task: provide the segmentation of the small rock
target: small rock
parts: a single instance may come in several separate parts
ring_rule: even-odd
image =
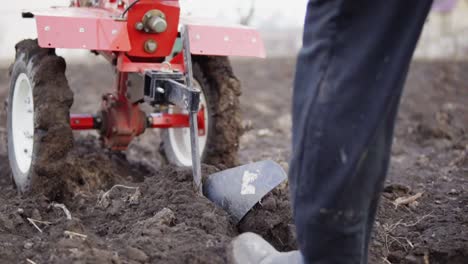
[[[126,250],[126,253],[130,259],[140,262],[147,262],[149,259],[148,255],[140,249],[128,246]]]
[[[113,200],[109,209],[109,214],[114,216],[120,214],[123,206],[124,204],[124,202],[120,200]]]
[[[277,205],[276,201],[272,196],[268,197],[262,201],[261,202],[261,206],[262,206],[264,210],[270,211],[274,211],[277,207]]]
[[[122,262],[116,252],[114,252],[103,250],[97,248],[93,248],[91,254],[93,254],[94,260],[95,260],[94,263],[113,263],[118,264],[122,263]]]
[[[167,208],[163,208],[161,211],[157,212],[154,216],[142,221],[140,221],[136,224],[141,225],[145,228],[152,228],[163,225],[167,226],[171,226],[175,225],[176,217],[174,213],[171,209]]]
[[[162,225],[169,225],[167,226],[173,225],[176,219],[174,212],[171,209],[167,208],[163,208],[161,211],[157,212],[154,216],[154,218],[158,219],[158,223]]]
[[[269,137],[274,135],[272,131],[268,129],[261,129],[257,131],[257,135],[260,137]]]
[[[24,244],[24,248],[27,249],[31,249],[33,247],[33,243],[31,242],[27,242]]]
[[[429,158],[425,155],[421,155],[417,158],[416,165],[425,166],[430,162]]]
[[[106,193],[102,191],[101,190],[98,196],[99,197],[98,204],[99,205],[103,208],[108,208],[111,204],[111,200],[108,195],[103,195]]]
[[[412,210],[416,209],[419,204],[419,202],[417,201],[413,201],[415,202],[412,202],[408,204],[409,208],[414,209]]]
[[[42,217],[38,209],[36,208],[34,209],[33,209],[31,217],[36,220],[37,220],[41,221],[42,219]]]
[[[141,195],[142,195],[140,190],[139,188],[130,196],[129,201],[129,203],[132,205],[138,205],[140,201]]]
[[[452,189],[447,193],[450,195],[457,195],[459,193],[456,189]]]

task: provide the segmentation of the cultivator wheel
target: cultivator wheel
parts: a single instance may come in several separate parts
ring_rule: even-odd
[[[228,58],[224,57],[193,56],[193,65],[194,85],[201,90],[200,102],[201,106],[204,110],[205,126],[205,134],[199,135],[200,153],[202,162],[204,163],[217,165],[222,164],[228,167],[237,165],[237,155],[239,144],[239,138],[242,132],[240,117],[240,108],[239,97],[241,94],[240,83],[234,75],[231,67]],[[192,166],[191,156],[190,133],[189,128],[170,128],[162,131],[162,148],[163,154],[170,163],[180,166]],[[177,107],[170,107],[168,113],[181,113],[185,111]]]
[[[19,192],[23,193],[40,189],[46,185],[51,190],[60,182],[59,178],[51,181],[37,180],[38,177],[58,178],[64,167],[66,154],[73,147],[73,138],[72,131],[69,125],[69,110],[73,101],[73,94],[69,87],[65,74],[65,61],[56,55],[54,49],[44,49],[39,47],[36,40],[24,40],[16,45],[16,58],[10,72],[11,78],[10,91],[8,101],[8,154],[14,182]]]

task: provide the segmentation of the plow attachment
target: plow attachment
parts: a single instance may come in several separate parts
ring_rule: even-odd
[[[203,189],[205,196],[217,205],[221,207],[229,213],[237,223],[250,211],[250,209],[267,194],[286,179],[286,175],[281,166],[273,161],[267,160],[245,165],[233,168],[210,175],[204,181]]]
[[[247,214],[250,209],[268,193],[286,179],[286,175],[283,169],[279,165],[272,161],[263,161],[233,168],[210,175],[202,182],[201,164],[199,152],[198,131],[198,122],[197,115],[199,110],[200,92],[193,85],[193,78],[189,39],[187,27],[184,27],[184,52],[185,66],[187,70],[186,75],[186,86],[171,82],[172,89],[168,89],[169,93],[167,98],[170,103],[186,108],[188,110],[190,119],[190,134],[194,188],[199,194],[204,195],[210,200],[228,212],[237,223]]]

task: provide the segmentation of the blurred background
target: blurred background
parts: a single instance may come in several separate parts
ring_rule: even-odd
[[[289,1],[287,9],[282,1],[260,0],[244,0],[230,1],[208,0],[181,0],[182,7],[185,14],[204,17],[217,18],[231,22],[237,22],[250,25],[259,29],[264,37],[269,56],[292,56],[296,54],[301,44],[302,25],[305,14],[306,0]],[[467,57],[468,40],[468,1],[462,0],[444,0],[442,1],[435,1],[434,10],[428,19],[425,29],[415,56],[419,58],[434,58],[463,59]],[[18,40],[36,36],[35,20],[21,19],[21,9],[45,8],[54,5],[67,5],[69,0],[43,0],[37,1],[17,0],[15,1],[4,1],[0,7],[0,62],[11,61],[14,54],[14,45]],[[67,51],[66,56],[70,59],[82,59],[88,52],[80,51]]]

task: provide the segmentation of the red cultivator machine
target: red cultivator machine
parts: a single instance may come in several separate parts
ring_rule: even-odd
[[[132,140],[149,129],[162,128],[163,149],[168,161],[179,166],[192,166],[195,190],[227,210],[238,220],[267,193],[285,179],[285,174],[279,166],[269,160],[226,170],[201,179],[201,163],[236,155],[240,126],[230,126],[234,121],[238,124],[238,98],[240,91],[226,56],[265,57],[262,39],[254,29],[238,26],[227,26],[211,21],[180,16],[179,0],[76,0],[68,7],[56,7],[44,10],[24,12],[23,17],[36,19],[38,40],[24,40],[16,45],[16,60],[11,70],[11,83],[8,110],[8,142],[10,162],[14,181],[20,192],[24,193],[34,189],[39,174],[52,171],[66,153],[55,148],[54,153],[48,153],[50,144],[69,144],[73,139],[63,138],[64,131],[70,131],[66,137],[72,137],[72,130],[99,130],[104,147],[114,150],[125,150]],[[115,92],[103,95],[100,112],[92,115],[68,113],[73,100],[65,75],[63,59],[55,55],[55,48],[68,49],[86,49],[103,56],[115,69]],[[148,104],[155,110],[147,114],[140,109],[140,104]],[[44,156],[55,157],[57,164],[43,164]],[[66,120],[67,128],[61,125],[60,120]],[[55,138],[58,134],[62,135],[60,139]]]

